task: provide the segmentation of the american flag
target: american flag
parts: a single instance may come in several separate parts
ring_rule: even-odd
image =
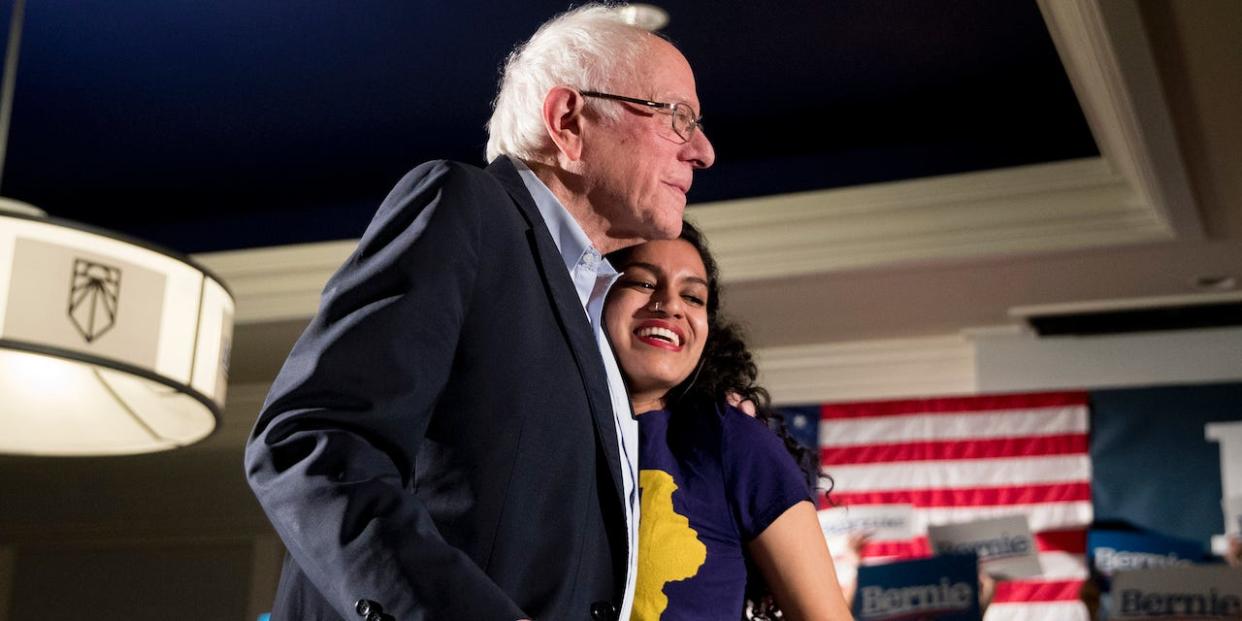
[[[839,506],[908,504],[914,506],[913,539],[868,542],[861,553],[865,563],[930,556],[926,527],[1008,515],[1025,515],[1036,540],[1043,573],[1038,579],[998,582],[985,621],[1086,621],[1088,612],[1078,600],[1080,586],[1087,576],[1085,553],[1086,532],[1092,520],[1091,465],[1088,449],[1088,396],[1082,391],[821,405],[819,438],[822,466],[836,480],[831,501]]]

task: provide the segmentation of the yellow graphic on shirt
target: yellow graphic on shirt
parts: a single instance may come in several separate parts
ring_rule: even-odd
[[[706,547],[698,538],[687,517],[677,513],[673,507],[672,494],[679,488],[670,474],[659,470],[640,470],[641,508],[639,528],[638,561],[635,596],[631,621],[657,621],[670,602],[662,590],[667,583],[694,577],[706,559]]]

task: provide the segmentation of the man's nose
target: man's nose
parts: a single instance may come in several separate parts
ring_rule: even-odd
[[[715,155],[714,148],[704,131],[700,130],[695,132],[690,141],[685,144],[686,152],[683,157],[690,162],[694,168],[703,169],[712,166],[715,160]]]

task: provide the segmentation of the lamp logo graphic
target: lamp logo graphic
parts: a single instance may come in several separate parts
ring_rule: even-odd
[[[118,310],[121,269],[82,259],[75,259],[69,300],[68,313],[72,323],[87,342],[91,343],[112,328],[115,324]]]

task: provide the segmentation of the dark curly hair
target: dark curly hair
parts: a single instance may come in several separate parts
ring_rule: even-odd
[[[768,391],[757,383],[758,369],[746,344],[741,327],[726,317],[720,310],[720,288],[718,267],[700,231],[686,221],[678,238],[691,244],[697,251],[704,264],[707,278],[707,313],[708,335],[699,364],[691,375],[669,392],[665,405],[674,413],[685,408],[714,407],[725,402],[732,396],[755,404],[756,418],[762,421],[781,438],[787,450],[805,475],[809,490],[818,490],[821,480],[827,482],[826,495],[831,489],[831,478],[821,472],[817,453],[797,442],[789,432],[781,414],[773,409]],[[752,619],[774,619],[777,610],[769,589],[748,559],[747,608]],[[609,257],[611,263],[619,269],[625,269],[632,248],[618,251]]]

